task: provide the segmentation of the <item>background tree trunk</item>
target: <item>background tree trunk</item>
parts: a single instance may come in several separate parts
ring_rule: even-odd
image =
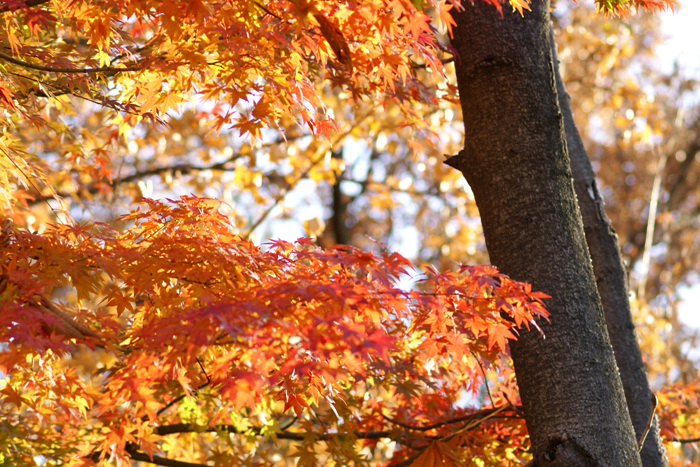
[[[524,332],[511,348],[536,465],[574,466],[579,465],[635,466],[641,464],[623,390],[606,329],[573,185],[562,118],[558,103],[550,37],[549,1],[531,3],[532,10],[523,17],[506,10],[502,19],[492,6],[477,2],[455,17],[457,24],[453,43],[458,53],[456,68],[465,128],[465,149],[448,160],[448,164],[462,171],[473,191],[480,212],[486,243],[492,263],[515,279],[529,282],[553,297],[545,303],[551,313],[551,324],[543,324],[546,340],[535,331]]]
[[[643,436],[654,407],[653,397],[648,382],[632,317],[629,299],[629,287],[627,271],[621,257],[617,235],[604,209],[604,204],[596,184],[594,172],[575,124],[570,105],[570,99],[560,75],[556,51],[556,44],[552,34],[551,43],[559,103],[563,118],[568,150],[577,198],[582,217],[587,243],[592,260],[597,287],[602,304],[608,332],[614,351],[616,362],[619,369],[628,407],[637,439]],[[647,435],[641,454],[643,466],[647,467],[667,465],[655,418]]]

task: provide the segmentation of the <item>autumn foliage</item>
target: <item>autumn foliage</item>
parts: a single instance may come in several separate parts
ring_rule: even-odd
[[[508,338],[514,338],[519,326],[536,326],[534,318],[546,316],[540,295],[485,266],[463,267],[460,273],[429,272],[411,289],[398,288],[398,281],[412,271],[408,262],[397,254],[375,255],[353,249],[322,250],[306,239],[294,244],[278,241],[259,248],[233,234],[227,217],[217,212],[218,202],[197,198],[187,198],[171,203],[145,200],[147,210],[122,217],[131,227],[119,232],[104,225],[54,226],[41,235],[5,228],[2,241],[3,288],[2,341],[10,344],[0,355],[0,364],[5,374],[3,420],[12,462],[28,461],[37,451],[50,459],[86,458],[124,460],[138,453],[157,454],[164,434],[212,431],[302,440],[298,454],[305,463],[313,453],[314,440],[328,438],[329,429],[339,434],[337,449],[350,454],[367,440],[411,438],[395,459],[412,455],[432,439],[448,439],[464,448],[470,445],[484,457],[508,449],[520,457],[525,432],[520,418],[502,418],[516,413],[518,400],[506,354]],[[454,406],[461,399],[478,396],[486,372],[497,372],[503,383],[493,389],[487,410],[459,409]],[[77,307],[49,299],[57,287],[68,293]],[[482,449],[489,438],[502,440],[493,451]],[[182,400],[188,401],[189,413],[175,407]],[[98,355],[94,363],[83,359],[86,353]],[[29,435],[42,426],[39,439]]]
[[[201,139],[206,147],[222,132],[234,131],[247,141],[237,146],[240,151],[205,168],[235,173],[233,182],[255,202],[280,201],[300,179],[335,181],[344,165],[329,156],[368,114],[354,114],[344,123],[327,103],[341,92],[343,105],[378,108],[431,137],[436,134],[423,113],[455,100],[445,64],[454,59],[447,37],[455,23],[450,13],[469,6],[453,0],[272,1],[6,0],[1,2],[3,43],[0,47],[0,198],[3,219],[0,248],[0,465],[91,465],[105,461],[128,466],[133,460],[165,465],[274,465],[290,457],[301,465],[383,463],[396,465],[458,465],[466,458],[489,464],[506,464],[529,460],[527,434],[508,351],[508,341],[547,318],[545,295],[507,277],[491,266],[457,266],[455,271],[413,266],[407,259],[375,243],[373,253],[341,245],[325,248],[305,237],[294,243],[273,240],[257,246],[247,237],[260,223],[241,221],[225,202],[192,195],[164,201],[143,196],[145,188],[126,189],[126,214],[101,222],[75,222],[76,207],[92,203],[107,209],[117,196],[123,165],[129,166],[134,151],[156,154],[166,128]],[[686,386],[658,395],[668,414],[662,429],[667,439],[695,433],[700,422],[685,415],[700,389]],[[261,185],[252,146],[273,137],[281,144],[307,137],[304,157],[293,158],[292,148],[268,159],[282,168],[267,198],[256,191]],[[599,0],[597,6],[608,13],[626,15],[632,8],[665,9],[676,1]],[[512,8],[527,15],[528,0],[485,0],[499,9]],[[184,175],[195,168],[184,162],[170,170]],[[185,105],[188,119],[174,120]]]

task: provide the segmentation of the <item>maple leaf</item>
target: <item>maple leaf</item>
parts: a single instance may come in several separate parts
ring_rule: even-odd
[[[48,11],[31,9],[24,12],[24,17],[25,21],[31,33],[37,36],[40,34],[42,29],[47,29],[50,25],[56,21],[56,17]]]
[[[523,16],[523,9],[528,10],[530,10],[529,4],[531,0],[509,0],[509,2],[513,9],[513,11],[517,11],[521,14],[519,15]]]
[[[445,0],[440,2],[439,7],[438,18],[441,26],[445,28],[451,38],[453,37],[452,28],[457,25],[450,11],[454,8],[454,4],[449,3]]]
[[[308,403],[304,399],[304,398],[296,394],[297,393],[290,392],[285,389],[279,393],[279,400],[282,400],[284,403],[284,412],[291,408],[293,409],[297,417],[301,416],[303,409],[309,407]]]
[[[6,383],[4,387],[0,390],[0,394],[4,395],[3,399],[8,402],[14,404],[18,410],[22,408],[23,404],[30,405],[31,401],[19,394],[11,384]]]
[[[15,192],[14,196],[17,202],[24,206],[25,208],[29,207],[28,201],[32,201],[32,200],[36,199],[35,195],[27,191],[22,189]]]
[[[15,105],[13,96],[14,96],[13,92],[7,87],[7,82],[0,80],[0,102],[12,109],[16,109],[16,105]]]
[[[338,131],[339,127],[335,120],[331,118],[327,118],[316,122],[315,130],[318,134],[323,135],[326,139],[330,140],[332,135],[333,134]]]
[[[515,339],[515,335],[511,331],[509,328],[501,324],[495,325],[489,325],[487,329],[488,339],[488,349],[490,350],[496,343],[501,351],[502,352],[506,352],[507,344],[507,339]]]
[[[408,18],[407,24],[404,27],[408,34],[410,34],[417,39],[425,32],[430,31],[430,18],[422,12],[416,12]]]
[[[424,450],[422,454],[411,463],[409,467],[465,467],[465,465],[454,452],[450,449],[448,445],[443,442],[438,440],[439,441],[434,441]]]

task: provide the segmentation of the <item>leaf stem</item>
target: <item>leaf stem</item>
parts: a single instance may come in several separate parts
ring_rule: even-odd
[[[484,380],[484,382],[488,395],[488,396],[493,408],[496,409],[496,406],[493,399],[488,382],[484,367],[476,354],[473,350],[470,350],[470,352],[475,359],[478,365],[481,370]]]

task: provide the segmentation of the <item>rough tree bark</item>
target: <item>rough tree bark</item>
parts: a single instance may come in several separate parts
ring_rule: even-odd
[[[563,118],[568,150],[577,198],[582,217],[587,243],[592,260],[597,287],[603,308],[608,332],[620,373],[628,408],[638,441],[643,436],[654,408],[654,399],[649,386],[633,322],[629,299],[629,286],[627,272],[620,253],[618,238],[604,208],[604,204],[596,184],[594,172],[575,124],[570,104],[570,99],[559,72],[555,41],[552,34],[550,42],[554,59],[554,67],[559,103]],[[668,465],[655,418],[645,440],[641,454],[642,462],[645,467],[655,467]]]
[[[573,184],[562,118],[558,102],[550,36],[549,1],[537,1],[524,17],[506,10],[502,19],[492,6],[477,1],[455,17],[457,24],[453,43],[458,53],[456,68],[465,128],[465,148],[446,162],[463,172],[474,194],[480,212],[486,243],[492,263],[515,279],[527,281],[553,297],[546,304],[551,314],[551,324],[543,324],[546,340],[534,331],[522,333],[511,349],[536,465],[568,466],[587,465],[632,466],[641,464],[633,428],[613,352],[607,333]]]

